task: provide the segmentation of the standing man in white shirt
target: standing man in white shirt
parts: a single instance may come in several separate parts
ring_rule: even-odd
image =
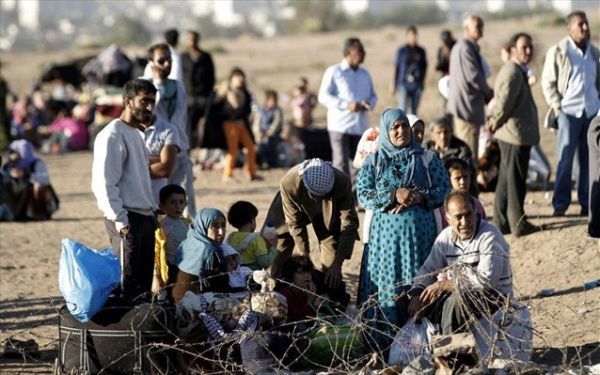
[[[356,177],[357,171],[352,165],[358,143],[362,134],[369,126],[368,112],[376,106],[377,98],[371,77],[367,70],[359,66],[364,62],[365,50],[359,38],[348,38],[345,42],[343,51],[344,59],[338,64],[329,67],[324,74],[318,96],[319,102],[327,108],[327,127],[329,134],[332,151],[332,163],[334,167],[343,171],[351,177],[354,196],[356,191]]]
[[[152,194],[150,176],[149,157],[139,128],[141,123],[149,123],[152,119],[155,103],[156,90],[152,83],[143,79],[135,79],[126,83],[123,90],[124,110],[120,118],[113,120],[97,135],[94,145],[94,154],[92,170],[92,190],[96,198],[98,206],[105,216],[105,228],[110,239],[114,254],[120,258],[122,274],[121,279],[121,292],[125,298],[132,299],[150,291],[152,282],[154,259],[154,234],[156,227],[156,219],[153,213],[156,207]]]
[[[193,165],[188,154],[190,146],[187,117],[187,96],[182,82],[168,78],[172,67],[172,57],[168,44],[158,44],[150,47],[148,57],[152,66],[152,81],[157,90],[156,99],[156,115],[172,124],[176,133],[180,149],[177,155],[175,166],[167,183],[179,185],[186,190],[187,198],[187,205],[185,215],[193,218],[196,213],[195,197],[193,185]]]
[[[169,79],[176,80],[181,82],[183,79],[183,66],[181,60],[181,56],[178,52],[177,48],[179,37],[179,32],[175,29],[169,29],[164,32],[163,36],[165,41],[168,46],[171,53],[172,61],[171,65],[172,67],[170,72],[168,76]],[[149,79],[152,77],[152,66],[150,62],[145,66],[143,77]]]
[[[552,202],[555,216],[563,216],[571,203],[571,180],[573,161],[577,150],[579,166],[578,199],[581,207],[580,216],[588,216],[588,156],[587,133],[591,121],[600,108],[600,50],[591,44],[589,24],[585,12],[575,11],[567,16],[568,36],[548,50],[542,73],[542,88],[545,99],[557,119],[558,127],[556,150],[558,162]]]

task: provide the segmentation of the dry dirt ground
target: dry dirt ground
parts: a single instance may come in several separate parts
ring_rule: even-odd
[[[46,157],[53,185],[61,199],[61,208],[52,221],[25,223],[0,223],[0,343],[11,337],[22,339],[34,338],[40,345],[41,358],[25,360],[0,358],[0,373],[48,373],[57,354],[58,334],[56,312],[61,303],[57,277],[61,238],[69,237],[95,248],[108,247],[108,239],[104,231],[102,218],[90,189],[91,152],[83,152],[64,155]],[[547,224],[550,229],[522,238],[507,237],[511,247],[511,259],[517,296],[531,308],[535,332],[536,360],[556,364],[566,361],[600,363],[600,288],[583,290],[584,282],[600,278],[600,244],[586,236],[586,220],[578,216],[580,206],[572,205],[564,218],[553,218],[550,200],[541,192],[530,192],[527,196],[525,209],[533,222]],[[341,45],[345,37],[355,34],[363,39],[367,52],[365,66],[372,73],[379,98],[376,113],[372,115],[371,122],[376,125],[378,113],[395,102],[388,92],[394,50],[402,39],[403,31],[395,27],[380,30],[351,33],[337,33],[258,40],[244,38],[228,41],[215,41],[227,52],[214,55],[219,77],[225,77],[232,65],[242,66],[247,72],[251,88],[262,101],[261,91],[267,87],[274,87],[282,91],[289,91],[299,75],[307,76],[314,88],[318,86],[322,72],[329,65],[341,61]],[[200,207],[214,207],[225,210],[231,202],[241,198],[254,202],[260,210],[259,221],[263,219],[284,170],[263,172],[264,181],[250,183],[240,180],[223,185],[218,172],[200,172],[195,182],[197,201]],[[499,66],[499,47],[514,32],[524,30],[532,33],[537,53],[533,67],[540,76],[544,51],[565,34],[562,27],[541,27],[535,18],[519,21],[490,22],[486,28],[481,50],[497,73]],[[41,62],[60,58],[63,54],[3,54],[3,75],[20,93],[28,87]],[[420,112],[427,121],[441,114],[441,102],[435,89],[437,77],[431,66]],[[357,241],[352,259],[344,265],[344,275],[351,287],[355,289],[363,247]],[[439,26],[420,29],[420,36],[433,65]],[[555,136],[542,129],[542,146],[555,166],[554,148]],[[541,116],[545,113],[546,107],[538,84],[533,90]],[[492,213],[493,192],[481,195],[487,212]],[[557,291],[554,296],[544,298],[534,297],[539,290],[553,287]],[[324,109],[318,108],[317,116],[323,121]]]

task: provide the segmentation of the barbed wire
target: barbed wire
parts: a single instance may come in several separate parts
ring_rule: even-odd
[[[376,311],[381,307],[375,294],[354,308],[345,311],[335,310],[326,316],[319,316],[319,307],[316,316],[299,321],[283,323],[277,326],[255,331],[231,332],[220,340],[211,339],[199,319],[195,337],[183,337],[174,325],[157,315],[166,305],[153,300],[148,310],[139,310],[143,317],[136,317],[136,321],[149,319],[157,323],[165,333],[166,342],[145,343],[142,347],[145,360],[155,373],[171,373],[175,367],[182,373],[227,374],[244,373],[246,369],[240,354],[240,342],[252,341],[261,347],[270,363],[269,367],[273,372],[318,371],[367,374],[387,366],[389,346],[375,353],[369,343],[375,337],[383,338],[392,344],[403,345],[394,339],[400,327],[393,324],[382,314],[376,314],[371,318],[367,318],[369,310]],[[486,346],[491,354],[488,358],[479,358],[481,366],[492,366],[501,353],[500,347],[504,350],[504,364],[516,373],[524,373],[532,368],[540,368],[540,364],[519,360],[519,353],[524,350],[530,355],[533,350],[533,336],[547,347],[551,347],[540,330],[534,328],[530,318],[529,308],[521,302],[532,302],[532,296],[521,300],[505,298],[499,306],[497,300],[476,289],[464,287],[471,281],[462,277],[465,273],[453,266],[434,273],[452,271],[453,281],[457,287],[457,299],[460,311],[464,313],[469,331],[479,338],[476,344]],[[11,333],[3,342],[27,335],[51,340],[41,348],[52,348],[59,341],[54,337],[34,334],[35,329],[55,321],[60,314],[62,298],[51,298],[48,302],[55,310],[49,314],[47,306],[36,311],[51,316],[24,329]],[[557,372],[565,372],[572,368],[580,369],[592,363],[592,359],[600,355],[600,349],[597,345],[586,352],[576,348],[574,354],[564,355],[562,363],[553,369]],[[316,359],[311,351],[311,335],[320,330],[325,333],[322,347],[329,351],[326,361]],[[395,300],[406,298],[408,293],[407,288],[415,282],[410,278],[384,288],[401,292],[393,295]],[[277,280],[281,284],[322,300],[322,305],[336,303],[331,298],[281,280]],[[109,367],[136,354],[133,348],[112,361],[102,373],[108,371]],[[282,338],[287,347],[269,347],[273,337]],[[23,361],[51,365],[24,352]],[[164,363],[157,359],[169,355],[172,368],[164,368]],[[345,327],[348,336],[340,340],[341,327]],[[522,327],[517,335],[509,329],[516,326]],[[134,331],[138,328],[132,323],[130,329]],[[5,329],[10,330],[10,324],[4,324]],[[459,360],[456,354],[450,361]],[[561,330],[557,325],[551,329]],[[551,367],[542,367],[551,372]],[[37,315],[34,310],[30,315]]]

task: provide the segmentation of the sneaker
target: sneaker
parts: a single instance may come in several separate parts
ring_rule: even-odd
[[[565,211],[555,210],[554,211],[552,215],[554,217],[561,217],[565,216]]]
[[[544,227],[542,226],[535,225],[527,221],[522,221],[519,225],[518,231],[514,233],[516,237],[521,237],[527,235],[544,230]]]

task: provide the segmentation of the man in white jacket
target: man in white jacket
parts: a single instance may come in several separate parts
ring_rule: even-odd
[[[150,81],[140,79],[135,79],[126,83],[123,90],[124,110],[120,118],[112,120],[97,136],[94,145],[94,156],[92,170],[92,190],[96,198],[98,206],[105,216],[105,228],[110,239],[114,254],[120,258],[122,274],[121,281],[121,292],[125,298],[132,299],[151,290],[154,260],[154,234],[156,227],[154,212],[156,208],[151,188],[149,158],[140,129],[140,123],[147,123],[151,121],[155,105],[156,90]]]

